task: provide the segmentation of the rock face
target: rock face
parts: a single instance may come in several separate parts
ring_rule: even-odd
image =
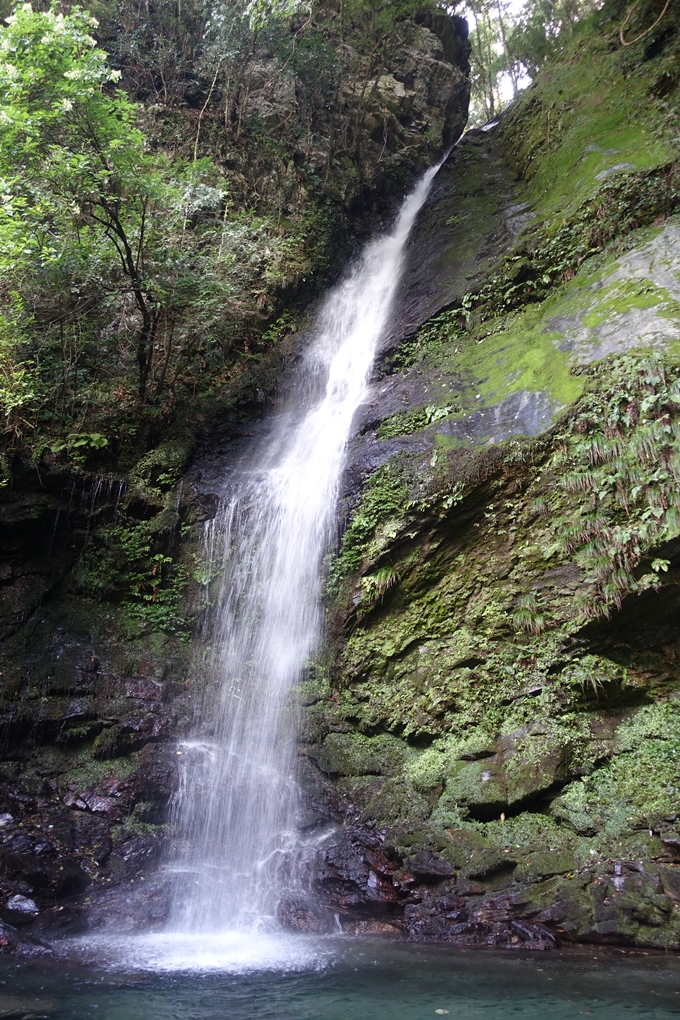
[[[356,146],[356,160],[366,183],[380,175],[380,162],[399,148],[407,150],[411,159],[419,151],[422,159],[453,144],[462,134],[467,118],[469,95],[469,50],[467,22],[456,16],[425,17],[420,24],[404,22],[401,26],[401,45],[387,47],[386,57],[374,78],[365,58],[347,40],[340,45],[337,59],[348,69],[338,82],[340,106],[340,124],[331,129],[327,111],[320,108],[314,111],[315,122],[314,161],[332,160],[332,138],[349,130],[349,122],[355,119],[359,127]],[[261,60],[254,58],[246,67],[244,75],[248,83],[245,117],[270,130],[292,123],[293,127],[305,103],[303,81],[277,59]]]
[[[29,934],[46,928],[79,929],[100,892],[136,881],[158,859],[163,821],[176,780],[175,736],[187,709],[181,697],[187,678],[187,647],[160,632],[149,639],[126,621],[120,607],[111,602],[103,613],[102,603],[82,595],[78,580],[84,540],[99,515],[111,516],[121,497],[120,483],[76,482],[42,475],[45,492],[36,491],[36,477],[15,478],[15,492],[4,494],[3,558],[6,563],[0,702],[2,753],[0,764],[0,920],[20,930],[21,938],[7,935],[7,946],[21,946]]]
[[[645,123],[629,134],[632,95],[615,90],[601,108],[590,76],[608,43],[606,28],[536,82],[493,130],[466,134],[440,173],[409,248],[408,276],[369,400],[362,410],[345,480],[345,535],[330,578],[332,643],[305,689],[304,752],[321,777],[309,795],[332,805],[346,820],[311,869],[318,898],[348,928],[386,924],[412,938],[544,949],[561,939],[680,946],[678,821],[680,698],[678,607],[675,400],[680,399],[677,151],[661,126],[650,144]],[[641,74],[640,89],[650,89],[675,52],[671,43]],[[541,131],[548,109],[560,128],[548,145]],[[617,55],[605,59],[612,83],[623,72]]]
[[[377,157],[393,149],[397,143],[411,147],[422,147],[425,133],[432,148],[448,147],[460,137],[465,126],[469,96],[469,48],[466,23],[460,18],[443,15],[420,24],[403,25],[404,44],[389,52],[381,74],[364,82],[357,74],[348,74],[340,85],[345,112],[349,115],[359,95],[364,106],[362,113],[363,146],[369,147],[360,160],[368,173],[374,146],[378,147]],[[248,86],[244,117],[270,130],[288,123],[303,100],[298,79],[292,69],[281,68],[280,61],[274,58],[267,60],[253,59],[246,69]],[[343,59],[349,64],[361,65],[361,56],[346,42],[343,47]],[[319,127],[325,112],[317,109],[316,114]],[[317,159],[324,147],[322,141],[316,153]],[[320,132],[329,139],[331,132]]]
[[[193,153],[197,123],[185,107],[206,105],[201,124],[199,148],[221,163],[242,206],[287,223],[303,223],[312,235],[310,248],[324,247],[331,237],[335,250],[323,256],[337,272],[356,238],[371,236],[393,212],[409,183],[461,136],[467,120],[470,90],[468,23],[458,15],[421,16],[410,22],[384,9],[382,29],[349,20],[344,26],[332,8],[315,12],[315,19],[293,19],[290,33],[256,33],[247,46],[239,38],[232,41],[234,52],[225,56],[225,75],[217,74],[211,90],[206,83],[204,100],[186,96],[169,117],[154,94],[149,94],[150,119],[163,146],[168,130],[180,137],[187,154]],[[195,40],[199,66],[214,61],[214,51],[199,56],[208,36]],[[121,62],[131,61],[132,77],[137,56],[122,49]]]

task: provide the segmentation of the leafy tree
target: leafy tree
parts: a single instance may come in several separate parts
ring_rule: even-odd
[[[543,63],[559,49],[560,40],[570,36],[577,21],[594,9],[596,5],[592,0],[528,0],[521,12],[509,35],[508,44],[514,59],[531,77],[535,77]]]
[[[597,0],[528,0],[517,14],[512,15],[505,0],[467,0],[465,10],[471,20],[472,70],[472,119],[479,122],[493,118],[503,105],[502,84],[509,82],[513,95],[517,94],[520,81],[526,76],[535,77],[544,62],[556,53],[565,40],[570,37],[577,22],[598,7]]]
[[[406,42],[424,0],[329,0],[324,4],[270,0],[217,2],[160,0],[140,9],[121,0],[93,0],[102,23],[77,6],[38,11],[21,4],[0,28],[0,403],[5,422],[4,447],[82,451],[83,437],[117,434],[168,412],[177,401],[231,380],[268,343],[258,338],[277,307],[276,292],[326,264],[328,244],[348,197],[361,186],[365,120],[381,73],[393,50]],[[285,77],[295,77],[292,123],[258,124],[256,96]],[[197,158],[206,150],[222,161],[230,177],[228,186],[212,160]],[[111,61],[99,43],[114,51]]]
[[[68,280],[71,293],[90,301],[98,292],[119,297],[134,322],[132,329],[140,399],[146,398],[160,328],[167,329],[197,287],[196,258],[200,258],[199,235],[192,220],[200,210],[219,210],[226,192],[208,161],[172,168],[165,159],[145,151],[143,134],[136,126],[137,108],[116,85],[121,73],[111,69],[91,34],[95,19],[77,8],[66,17],[53,10],[37,13],[26,3],[10,17],[0,39],[4,59],[0,65],[0,175],[4,197],[0,220],[0,255],[3,265],[3,280],[20,291],[28,289],[35,304],[41,304],[41,289],[61,291]],[[168,366],[158,377],[161,387]]]

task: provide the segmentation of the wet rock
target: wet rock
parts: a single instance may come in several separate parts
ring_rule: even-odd
[[[325,915],[319,909],[318,905],[294,900],[284,900],[277,906],[277,919],[284,928],[290,931],[314,934],[326,934],[331,932],[337,927],[333,915]]]
[[[458,860],[468,859],[467,866],[454,866],[441,855],[422,849],[403,857],[384,837],[355,827],[337,835],[334,844],[316,859],[314,886],[319,900],[325,909],[339,915],[343,930],[357,932],[374,922],[374,934],[393,934],[398,930],[413,940],[447,942],[458,945],[490,945],[511,948],[549,949],[557,944],[556,924],[563,918],[562,910],[553,918],[545,909],[542,914],[511,880],[516,862],[487,848],[474,847],[469,862],[469,842]],[[509,892],[494,893],[485,884],[470,882],[468,874],[483,875],[486,880],[504,873]],[[388,927],[381,933],[379,926],[384,922]]]
[[[10,916],[15,915],[17,919],[32,920],[40,912],[34,900],[19,894],[17,894],[8,898],[5,903],[5,908]]]
[[[173,720],[167,713],[149,712],[122,719],[118,724],[104,731],[96,740],[93,750],[93,756],[98,760],[106,760],[125,756],[143,747],[150,742],[169,738]]]
[[[421,849],[412,858],[408,859],[408,866],[410,870],[416,878],[427,880],[431,879],[436,881],[453,875],[454,871],[450,864],[444,859],[437,855]]]
[[[462,898],[449,895],[440,899],[407,906],[404,913],[405,931],[412,938],[424,941],[446,942],[458,945],[484,945],[501,947],[544,950],[553,948],[557,943],[556,935],[543,924],[528,921],[513,916],[513,905],[511,900],[492,900],[483,901],[475,907]]]
[[[403,934],[403,927],[394,919],[388,922],[384,920],[372,919],[356,920],[342,919],[341,922],[342,931],[348,934],[358,936],[398,936]]]
[[[68,807],[74,807],[98,813],[110,815],[114,813],[118,806],[117,802],[115,798],[102,796],[95,792],[87,791],[81,793],[71,790],[66,793],[62,799],[64,804]]]
[[[383,843],[378,836],[351,832],[341,832],[337,841],[318,854],[313,874],[313,887],[320,902],[332,912],[343,914],[368,914],[395,912],[409,893],[395,878],[398,867],[398,860]]]
[[[137,699],[145,701],[157,701],[161,700],[165,684],[150,678],[136,677],[126,680],[125,685],[125,694],[127,698]]]
[[[430,195],[409,242],[405,278],[395,305],[391,326],[385,337],[383,349],[389,350],[431,316],[460,299],[507,253],[530,217],[526,205],[519,201],[514,173],[504,157],[497,133],[473,129],[465,134],[437,175]]]
[[[63,858],[48,851],[48,855],[23,854],[9,853],[0,857],[0,865],[3,873],[11,878],[24,881],[33,888],[39,897],[51,901],[77,895],[87,889],[91,880],[86,871],[75,861]]]
[[[0,921],[0,952],[10,952],[14,950],[19,943],[19,935],[16,929],[12,926]]]
[[[36,937],[28,935],[23,935],[11,925],[0,921],[0,953],[9,953],[17,956],[29,958],[47,956],[52,952],[49,946]],[[22,1010],[21,1017],[26,1015]]]
[[[680,902],[680,867],[667,867],[659,867],[659,876],[663,890],[670,898],[676,902]]]

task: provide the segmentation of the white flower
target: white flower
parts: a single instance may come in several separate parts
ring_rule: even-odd
[[[8,115],[5,110],[0,110],[0,123],[8,124],[12,123],[11,119]]]
[[[32,14],[33,12],[32,4],[30,3],[24,3],[22,6],[22,10],[28,14]]]
[[[85,37],[87,42],[89,46],[93,47],[96,46],[96,41],[93,37],[89,35]]]
[[[81,78],[83,74],[81,69],[75,68],[63,73],[64,77],[70,80],[77,80]]]
[[[112,69],[109,74],[109,80],[116,82],[120,80],[122,76],[122,72],[119,70]]]
[[[61,108],[64,112],[71,112],[73,109],[73,103],[67,99],[63,99],[60,104]]]
[[[9,63],[5,63],[0,65],[0,69],[8,78],[13,79],[17,77],[18,73],[17,68],[13,65]]]
[[[90,19],[90,24],[95,28],[99,26],[99,22],[97,18],[93,16]]]

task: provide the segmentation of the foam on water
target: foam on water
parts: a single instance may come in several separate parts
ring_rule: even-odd
[[[301,936],[234,931],[224,931],[217,934],[194,934],[182,932],[167,932],[130,936],[89,936],[85,939],[68,939],[57,944],[55,948],[60,956],[111,971],[137,971],[159,973],[197,973],[224,972],[238,975],[266,971],[279,972],[318,971],[328,963],[334,954],[330,942]]]

